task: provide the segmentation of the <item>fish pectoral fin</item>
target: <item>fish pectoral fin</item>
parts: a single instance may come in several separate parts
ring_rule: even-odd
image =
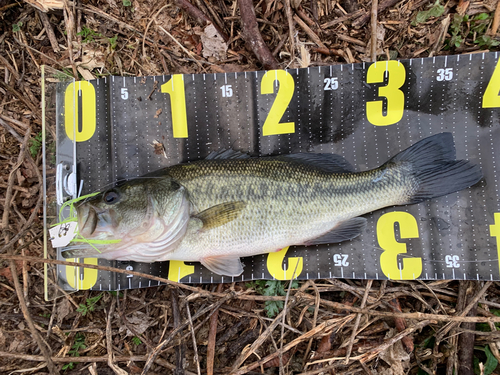
[[[243,272],[243,267],[239,257],[217,256],[208,257],[201,259],[201,264],[214,273],[224,276],[240,276]]]
[[[209,208],[194,216],[199,219],[203,222],[202,230],[204,231],[212,229],[223,225],[237,218],[241,214],[242,210],[246,207],[246,203],[242,201],[234,201],[220,204]]]
[[[361,234],[367,223],[366,219],[361,217],[357,217],[340,223],[334,228],[329,232],[319,237],[306,242],[305,246],[331,243],[337,243],[353,239]]]

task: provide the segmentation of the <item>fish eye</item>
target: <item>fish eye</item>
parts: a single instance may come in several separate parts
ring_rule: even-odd
[[[120,195],[117,191],[113,190],[110,190],[104,194],[103,199],[106,204],[113,204],[117,203],[120,197]]]

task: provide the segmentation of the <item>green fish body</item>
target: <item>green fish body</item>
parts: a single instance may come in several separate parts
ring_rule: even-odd
[[[355,172],[341,156],[326,154],[295,154],[272,157],[254,158],[232,151],[214,153],[205,160],[173,166],[138,179],[123,183],[86,201],[77,208],[80,232],[88,239],[122,239],[121,243],[99,246],[100,254],[90,248],[75,248],[62,253],[66,257],[96,256],[103,258],[149,262],[169,260],[198,261],[215,273],[231,276],[238,276],[244,271],[239,257],[270,253],[291,245],[309,245],[341,242],[357,237],[366,225],[366,219],[359,216],[389,206],[409,204],[455,192],[471,186],[482,178],[481,168],[468,161],[456,160],[452,134],[443,133],[422,140],[394,157],[380,167],[369,171]]]

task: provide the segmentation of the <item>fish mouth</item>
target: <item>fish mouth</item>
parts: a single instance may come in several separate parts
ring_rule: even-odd
[[[85,204],[77,207],[78,226],[80,234],[84,237],[90,237],[95,231],[97,226],[98,216],[96,210],[91,206]]]

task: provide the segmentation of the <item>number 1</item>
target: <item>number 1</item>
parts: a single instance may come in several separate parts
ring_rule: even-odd
[[[188,136],[187,114],[186,109],[185,92],[183,76],[182,74],[174,74],[172,78],[161,86],[161,92],[166,93],[170,95],[173,136],[175,138],[187,138]]]

